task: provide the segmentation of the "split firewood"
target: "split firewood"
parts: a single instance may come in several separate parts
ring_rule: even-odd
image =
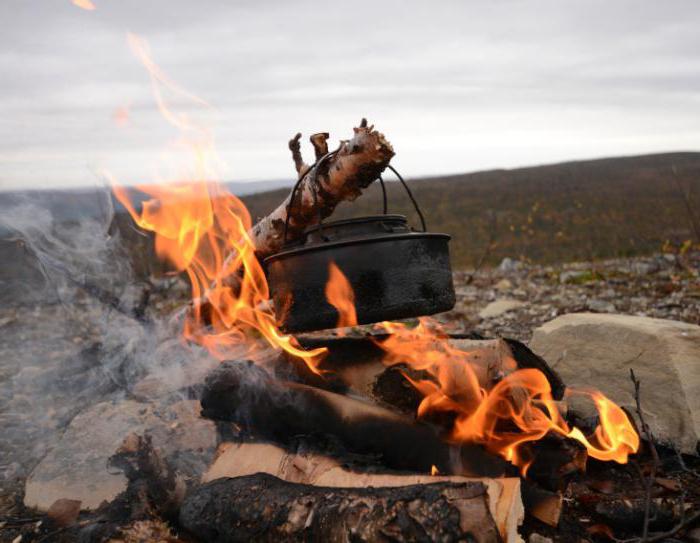
[[[350,140],[342,141],[337,151],[315,166],[309,167],[303,160],[299,146],[300,134],[296,135],[289,143],[296,169],[300,177],[306,174],[294,196],[294,202],[291,194],[271,213],[262,219],[252,228],[251,235],[258,257],[262,259],[280,250],[285,242],[284,237],[285,222],[289,210],[288,240],[298,239],[304,229],[317,221],[319,217],[325,218],[331,215],[339,203],[356,198],[383,172],[394,154],[391,144],[378,132],[363,119],[359,127],[354,128],[354,135]],[[327,154],[327,132],[313,135],[311,140],[315,149],[317,160]]]
[[[201,399],[202,415],[211,419],[235,422],[256,436],[285,444],[292,442],[296,436],[319,434],[333,436],[349,451],[367,455],[379,455],[385,467],[428,473],[433,465],[442,473],[463,475],[496,476],[504,474],[510,467],[504,460],[473,444],[454,445],[444,442],[437,428],[379,406],[335,393],[300,384],[271,379],[267,373],[250,362],[226,362],[210,373],[205,382]]]
[[[563,506],[563,493],[547,490],[524,478],[522,482],[521,490],[524,507],[528,514],[548,525],[554,527],[558,526],[561,517]]]
[[[330,390],[360,395],[375,404],[397,410],[408,415],[414,415],[422,399],[421,395],[406,377],[416,380],[430,378],[426,372],[416,371],[403,364],[387,367],[382,360],[385,353],[373,338],[323,338],[301,337],[301,344],[307,348],[328,347],[329,353],[318,368],[327,372],[325,380],[312,373],[292,357],[285,357],[281,364],[280,372],[289,371],[289,366],[295,366],[303,382]],[[555,433],[551,433],[539,442],[523,445],[532,460],[527,475],[548,489],[557,490],[565,486],[566,482],[574,474],[585,471],[587,452],[578,442]],[[509,343],[502,339],[488,340],[448,339],[451,346],[470,353],[469,362],[482,387],[487,390],[491,388],[500,380],[517,369],[520,362],[514,359]],[[524,389],[514,387],[510,392],[513,404],[517,409],[525,402],[530,402],[536,407],[546,410],[546,406],[539,400],[532,400]],[[441,427],[447,432],[453,427],[454,417],[448,413],[428,414],[425,420]],[[445,359],[444,363],[458,365],[466,363],[463,359],[455,357]],[[554,401],[563,417],[566,413],[566,404],[561,401]]]
[[[478,481],[486,486],[489,510],[496,524],[503,541],[507,543],[521,541],[516,529],[522,522],[524,513],[520,493],[520,478],[504,478],[496,479],[486,478],[470,479],[466,477],[402,473],[398,474],[374,473],[352,471],[335,459],[324,455],[310,453],[288,452],[277,446],[265,443],[225,443],[220,446],[218,457],[202,478],[205,483],[225,477],[238,477],[262,473],[267,473],[289,482],[301,483],[324,487],[339,488],[395,487],[444,482],[460,483]]]
[[[201,540],[214,542],[273,541],[452,541],[497,542],[501,540],[495,523],[489,512],[487,488],[479,482],[443,483],[386,488],[330,488],[288,482],[264,473],[249,476],[219,479],[201,486],[187,497],[180,512],[180,524]]]

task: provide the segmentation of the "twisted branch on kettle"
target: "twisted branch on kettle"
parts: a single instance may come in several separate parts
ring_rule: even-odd
[[[300,133],[288,142],[299,178],[304,177],[295,194],[291,194],[271,213],[259,221],[253,228],[251,234],[259,258],[264,258],[280,250],[284,244],[284,233],[288,210],[290,210],[287,239],[292,240],[299,237],[305,228],[317,221],[319,216],[327,218],[341,201],[353,200],[383,172],[394,154],[393,148],[383,135],[362,119],[360,126],[354,128],[354,135],[350,140],[342,141],[336,152],[328,156],[327,133],[315,134],[310,138],[315,150],[316,164],[310,167],[303,160],[300,149]],[[315,178],[319,184],[314,188]],[[325,156],[325,160],[318,162]]]

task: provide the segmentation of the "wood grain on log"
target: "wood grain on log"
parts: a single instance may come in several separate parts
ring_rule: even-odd
[[[287,482],[267,474],[260,473],[252,476],[219,479],[201,486],[187,497],[180,512],[180,522],[190,532],[205,541],[217,542],[278,541],[471,541],[482,543],[499,542],[500,538],[496,525],[489,512],[486,486],[478,482],[441,483],[390,488],[329,488]]]

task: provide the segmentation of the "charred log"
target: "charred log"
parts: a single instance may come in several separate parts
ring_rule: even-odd
[[[221,365],[207,377],[201,399],[202,415],[208,418],[235,422],[250,431],[253,435],[285,444],[292,443],[295,436],[317,434],[334,436],[348,452],[379,456],[386,467],[429,473],[434,464],[442,473],[463,475],[498,476],[506,472],[508,465],[505,461],[488,453],[477,445],[454,446],[444,442],[436,428],[380,407],[341,395],[296,383],[283,382],[270,379],[268,374],[251,363],[228,362]]]
[[[180,512],[180,523],[201,540],[216,542],[273,541],[382,541],[389,540],[498,542],[500,538],[494,521],[488,510],[486,487],[479,482],[441,483],[394,488],[331,488],[289,483],[267,474],[257,474],[252,476],[219,479],[200,487],[187,497]]]
[[[141,436],[130,433],[109,461],[110,466],[123,471],[128,480],[127,488],[110,503],[106,503],[89,516],[64,530],[62,535],[69,541],[99,542],[104,541],[146,541],[150,540],[177,541],[171,534],[165,520],[176,521],[179,509],[185,490],[178,482],[172,469],[153,446],[150,436]],[[137,538],[139,534],[144,537]]]
[[[577,441],[551,432],[540,440],[529,443],[527,447],[527,452],[533,459],[527,471],[528,477],[535,481],[544,488],[553,491],[562,491],[566,485],[567,481],[576,474],[585,472],[588,456],[586,448]]]
[[[524,344],[516,340],[506,338],[505,340],[509,346],[519,369],[532,368],[540,370],[545,376],[550,384],[552,396],[555,400],[562,400],[566,387],[563,381],[556,371],[552,369],[544,359],[534,353]]]
[[[517,531],[524,515],[520,492],[520,480],[516,478],[490,478],[468,479],[464,477],[405,473],[387,473],[374,466],[358,466],[350,461],[312,453],[301,449],[295,452],[286,451],[271,443],[226,443],[221,445],[219,455],[203,478],[203,482],[209,482],[220,478],[248,476],[258,473],[267,473],[289,482],[309,484],[322,487],[343,488],[369,488],[396,487],[443,482],[461,483],[479,481],[487,487],[489,510],[505,543],[520,541]]]

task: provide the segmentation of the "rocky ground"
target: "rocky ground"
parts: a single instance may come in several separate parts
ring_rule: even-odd
[[[662,254],[641,258],[619,259],[590,263],[572,263],[546,267],[529,265],[507,258],[497,268],[477,271],[460,271],[455,273],[455,284],[458,302],[454,310],[441,316],[450,330],[456,332],[477,332],[487,336],[512,337],[526,342],[530,340],[533,330],[542,324],[562,314],[584,312],[624,314],[676,320],[700,325],[700,251],[682,256],[671,254]]]
[[[4,540],[4,518],[16,519],[27,513],[22,504],[25,479],[55,445],[72,421],[87,412],[99,402],[118,402],[138,396],[134,382],[148,383],[150,356],[163,356],[163,349],[178,349],[177,340],[173,339],[173,347],[158,342],[132,320],[83,293],[68,307],[57,304],[6,307],[0,308],[0,432],[3,436],[0,445],[0,540]],[[476,332],[486,336],[509,337],[529,342],[536,328],[562,314],[585,312],[639,315],[700,324],[700,251],[682,256],[666,254],[649,257],[543,267],[506,259],[495,269],[455,272],[455,283],[458,301],[454,310],[438,317],[450,332]],[[148,311],[158,315],[168,314],[186,299],[187,287],[175,279],[158,283],[151,297]],[[177,375],[171,368],[156,374],[155,382],[162,384],[164,375]]]

